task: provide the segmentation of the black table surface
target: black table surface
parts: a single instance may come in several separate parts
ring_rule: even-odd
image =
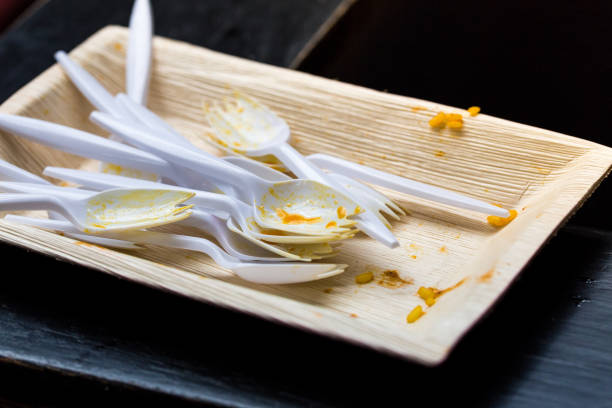
[[[427,368],[362,348],[175,296],[8,245],[0,245],[4,261],[0,281],[0,406],[106,406],[119,402],[189,406],[202,404],[236,406],[376,406],[413,404],[510,407],[612,406],[612,241],[608,183],[604,183],[572,220],[543,248],[491,312],[461,341],[448,360],[438,367]],[[380,89],[461,106],[480,104],[487,113],[609,144],[606,113],[610,106],[610,4],[602,2],[581,6],[576,2],[498,5],[446,1],[423,3],[359,0],[303,61],[300,69]],[[317,0],[241,1],[154,1],[156,33],[257,60],[287,66],[341,2]],[[21,25],[0,38],[0,99],[5,99],[52,63],[52,52],[57,49],[69,50],[105,24],[127,24],[130,2],[123,0],[104,1],[52,0]]]

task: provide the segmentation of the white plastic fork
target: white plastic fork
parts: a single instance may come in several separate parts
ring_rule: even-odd
[[[149,0],[135,0],[132,10],[130,20],[130,31],[126,61],[126,85],[127,93],[134,102],[146,106],[151,70],[152,42],[153,24],[151,6]]]
[[[350,172],[354,177],[376,185],[436,202],[492,215],[503,217],[509,216],[508,210],[487,203],[470,197],[447,190],[401,177],[375,169],[332,156],[323,154],[314,154],[309,156],[309,160],[321,167],[334,171]]]
[[[189,236],[148,231],[132,231],[119,234],[106,233],[106,238],[113,239],[128,240],[133,243],[155,245],[172,248],[192,250],[208,254],[216,263],[225,268],[232,270],[235,274],[248,281],[263,284],[290,284],[317,280],[334,276],[343,272],[348,266],[344,264],[304,263],[266,263],[244,262],[228,254],[212,242],[203,238]],[[36,226],[43,228],[72,233],[76,231],[70,223],[54,220],[46,220],[10,215],[6,215],[6,221]]]

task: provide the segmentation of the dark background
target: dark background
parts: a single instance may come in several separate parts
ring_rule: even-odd
[[[323,406],[446,405],[488,407],[608,407],[612,398],[612,278],[609,268],[612,250],[609,215],[610,183],[606,181],[590,200],[530,264],[493,311],[462,340],[447,362],[436,368],[425,368],[368,350],[177,297],[6,245],[0,245],[0,253],[15,264],[0,269],[0,378],[0,406],[106,406],[120,402],[172,406],[204,404],[238,406]],[[358,0],[297,68],[313,73],[392,92],[462,107],[480,105],[485,113],[609,144],[611,49],[611,2],[433,2]],[[298,0],[260,1],[157,1],[153,1],[157,33],[256,60],[287,66],[341,1]],[[105,24],[127,24],[131,2],[123,0],[91,1],[53,0],[0,38],[0,96],[3,100],[52,63],[52,52],[59,48],[69,50]]]

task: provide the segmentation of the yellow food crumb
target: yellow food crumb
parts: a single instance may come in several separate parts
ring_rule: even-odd
[[[411,106],[411,110],[414,112],[417,112],[421,110],[426,110],[427,108],[420,106],[413,106],[412,108]]]
[[[517,211],[515,210],[509,210],[510,214],[508,217],[490,216],[487,217],[487,222],[491,225],[495,227],[501,227],[505,226],[509,223],[514,219],[515,219],[517,215]]]
[[[114,45],[114,49],[117,51],[121,51],[119,52],[123,51],[124,48],[122,44],[118,42],[115,42]]]
[[[450,122],[452,121],[461,122],[463,121],[463,118],[461,114],[454,113],[451,113],[447,114],[447,121]]]
[[[446,153],[442,151],[436,151],[435,154],[435,156],[440,157],[444,157]]]
[[[447,250],[446,246],[443,246],[438,250],[442,253],[446,253],[447,251]]]
[[[432,288],[426,287],[421,286],[418,290],[417,294],[423,299],[425,300],[429,298],[433,298],[435,295],[435,294]]]
[[[463,118],[461,114],[455,113],[448,113],[440,112],[429,121],[429,125],[433,128],[443,129],[446,125],[452,130],[458,130],[462,128],[463,124]]]
[[[417,293],[425,302],[428,307],[431,307],[436,302],[437,292],[435,292],[433,288],[425,287],[420,287]]]
[[[437,128],[441,129],[445,127],[447,120],[447,116],[444,112],[440,112],[429,121],[429,125],[433,128]]]
[[[450,130],[458,130],[462,128],[463,126],[463,122],[461,121],[449,121],[447,124]]]
[[[407,323],[413,323],[417,321],[421,316],[425,314],[422,309],[423,308],[419,305],[418,305],[408,314],[406,319]]]
[[[417,256],[416,255],[412,255],[411,258],[413,259],[417,259]]]
[[[467,109],[467,110],[470,115],[470,116],[474,117],[475,116],[480,112],[481,108],[477,106],[473,106]]]
[[[356,276],[354,281],[358,284],[363,284],[371,282],[373,280],[374,276],[373,272],[369,271],[367,271]]]
[[[355,313],[351,313],[350,315],[351,316],[349,317],[356,318],[359,316]]]
[[[341,207],[338,207],[337,212],[338,217],[341,219],[346,217],[346,210],[343,206],[339,206]]]

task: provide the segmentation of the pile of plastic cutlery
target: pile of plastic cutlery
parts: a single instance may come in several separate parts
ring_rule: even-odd
[[[396,219],[405,214],[402,209],[385,196],[354,178],[446,204],[499,216],[508,216],[507,211],[472,198],[389,174],[327,155],[303,156],[289,145],[290,129],[284,121],[252,97],[236,93],[233,99],[208,106],[206,116],[217,135],[210,141],[232,155],[221,159],[197,148],[145,106],[150,73],[152,28],[149,0],[136,0],[132,14],[126,68],[127,94],[111,95],[88,73],[62,52],[56,53],[56,59],[76,86],[97,109],[89,118],[114,136],[107,138],[40,120],[0,114],[0,128],[29,139],[74,154],[104,162],[99,173],[55,167],[45,168],[44,175],[78,184],[81,188],[58,187],[6,162],[0,163],[0,203],[0,210],[46,209],[50,211],[50,220],[8,215],[6,220],[63,232],[78,239],[118,248],[133,248],[138,244],[158,245],[204,252],[220,265],[253,282],[275,284],[301,282],[329,277],[344,272],[346,264],[290,262],[318,260],[336,255],[335,243],[353,237],[359,230],[390,248],[399,246],[386,217]],[[219,246],[206,238],[157,232],[146,229],[171,222],[194,227],[216,240]],[[261,161],[272,156],[298,178],[292,178]],[[118,175],[103,171],[118,166],[125,170]]]

